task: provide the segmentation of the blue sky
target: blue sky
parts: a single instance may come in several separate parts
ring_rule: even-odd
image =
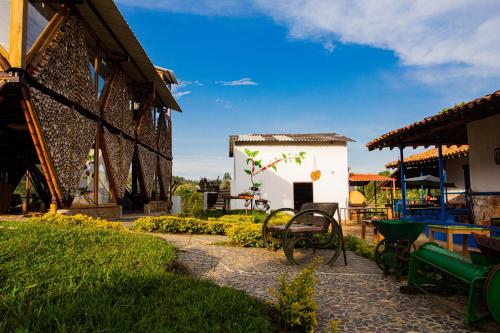
[[[349,164],[354,172],[377,172],[384,169],[383,164],[398,157],[397,151],[368,152],[364,144],[383,133],[435,113],[456,103],[484,95],[500,88],[497,83],[500,75],[497,58],[500,51],[500,41],[497,33],[500,29],[500,6],[497,1],[483,1],[479,7],[471,1],[442,1],[439,5],[427,0],[415,1],[402,7],[399,1],[379,0],[376,7],[369,1],[360,1],[351,6],[347,0],[333,2],[318,0],[263,1],[259,0],[142,1],[120,0],[117,4],[154,63],[174,70],[181,83],[174,91],[185,113],[174,113],[174,174],[195,179],[202,176],[215,177],[232,170],[232,162],[228,155],[228,135],[263,132],[291,133],[337,132],[357,141],[349,145]]]

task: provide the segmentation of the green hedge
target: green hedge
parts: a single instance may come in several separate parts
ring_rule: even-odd
[[[103,229],[128,230],[121,223],[117,222],[110,222],[104,219],[92,217],[87,215],[80,214],[72,215],[67,215],[51,213],[47,213],[42,216],[29,219],[30,222],[46,224],[60,225],[73,226],[82,226]]]
[[[344,237],[345,248],[361,256],[371,260],[375,262],[375,249],[376,245],[374,245],[362,239],[351,235],[347,235],[349,236]]]
[[[262,247],[261,236],[261,232],[262,224],[253,223],[252,216],[227,215],[219,218],[211,218],[204,220],[191,217],[170,216],[150,217],[143,217],[136,220],[133,224],[133,230],[142,231],[166,233],[206,234],[215,235],[227,235],[235,245],[247,247]]]

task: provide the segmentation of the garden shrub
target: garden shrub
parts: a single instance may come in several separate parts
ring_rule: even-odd
[[[216,218],[209,217],[208,220],[211,221],[215,220],[227,222],[231,223],[238,222],[246,222],[251,223],[255,222],[255,217],[252,215],[223,215],[222,217]]]
[[[121,223],[115,222],[110,222],[104,219],[89,216],[84,214],[68,215],[51,213],[47,213],[40,217],[29,219],[33,222],[52,224],[74,226],[84,226],[103,229],[127,230]]]
[[[339,333],[340,320],[333,320],[333,319],[329,321],[328,326],[328,332],[333,333]]]
[[[275,306],[278,311],[280,323],[283,325],[285,332],[292,328],[300,328],[307,332],[314,332],[317,326],[317,322],[316,311],[318,307],[314,299],[314,287],[317,281],[315,274],[315,270],[318,260],[316,260],[305,268],[289,283],[286,271],[280,275],[278,289],[273,288],[269,291],[275,296],[277,301]]]
[[[231,226],[231,224],[223,221],[213,220],[209,221],[191,217],[167,216],[162,216],[158,217],[143,217],[138,219],[134,222],[133,227],[135,230],[139,230],[151,232],[174,233],[201,234],[207,234],[224,235],[227,228]]]
[[[345,248],[357,254],[370,260],[375,261],[375,249],[376,245],[374,245],[364,240],[354,236],[350,235],[343,238],[344,239]]]
[[[259,224],[245,224],[241,223],[239,224],[234,224],[225,231],[227,235],[235,245],[246,247],[263,247],[262,238],[262,226]]]

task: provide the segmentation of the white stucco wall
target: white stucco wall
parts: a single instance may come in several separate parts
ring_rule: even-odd
[[[494,148],[500,148],[500,115],[496,115],[470,123],[467,125],[469,148],[469,160],[471,179],[471,187],[473,192],[500,192],[500,165],[495,165],[494,154]]]
[[[459,158],[454,158],[446,160],[446,180],[455,184],[456,187],[448,189],[451,192],[461,192],[465,191],[465,186],[464,171],[463,166],[468,164],[468,157],[461,157]]]
[[[314,168],[314,158],[316,158],[316,166],[321,172],[321,178],[313,183],[313,197],[315,202],[338,202],[341,207],[345,207],[348,199],[348,170],[347,145],[339,143],[335,145],[299,146],[275,145],[239,146],[234,146],[234,181],[232,182],[231,193],[233,195],[248,191],[251,184],[250,177],[243,170],[247,168],[246,161],[245,148],[259,151],[258,158],[263,160],[263,165],[284,154],[295,154],[302,151],[307,153],[302,165],[279,163],[277,172],[271,169],[265,171],[255,177],[257,181],[262,183],[262,197],[270,201],[271,209],[276,209],[284,207],[294,207],[293,192],[293,182],[312,182],[310,175]],[[243,208],[243,201],[234,199],[231,203],[231,208]]]

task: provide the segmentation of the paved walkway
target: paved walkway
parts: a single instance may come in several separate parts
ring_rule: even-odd
[[[333,268],[321,265],[317,273],[319,281],[316,290],[316,299],[319,306],[319,331],[324,331],[330,319],[341,320],[341,332],[469,332],[463,328],[462,317],[448,308],[423,295],[408,296],[399,293],[399,284],[391,278],[385,278],[373,262],[352,253],[348,251],[348,266],[344,266],[340,257]],[[227,240],[225,236],[187,235],[178,235],[164,234],[163,238],[177,246],[180,250],[178,262],[185,271],[200,277],[210,279],[220,285],[240,289],[262,300],[270,300],[269,288],[277,286],[278,275],[285,270],[292,277],[298,273],[300,267],[289,265],[281,251],[276,252],[260,249],[217,246],[212,244]],[[491,332],[499,332],[497,325]]]

